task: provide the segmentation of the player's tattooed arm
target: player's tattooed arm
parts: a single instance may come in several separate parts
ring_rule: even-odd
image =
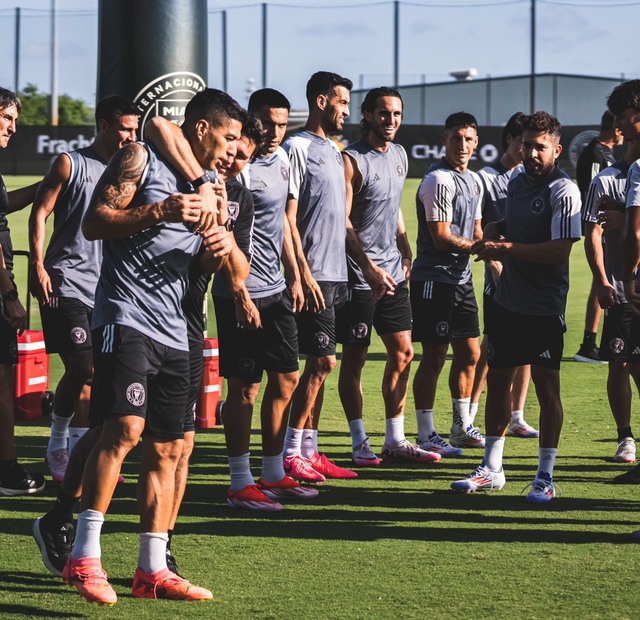
[[[192,223],[199,222],[202,203],[200,196],[193,194],[172,194],[163,201],[134,207],[130,207],[148,160],[148,153],[141,144],[131,144],[122,148],[113,155],[93,194],[91,202],[83,221],[82,228],[84,236],[89,240],[102,239],[116,239],[126,237],[151,227],[162,221]]]

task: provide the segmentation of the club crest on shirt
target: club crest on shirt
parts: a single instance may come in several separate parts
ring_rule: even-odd
[[[70,333],[70,337],[73,344],[83,344],[87,339],[87,335],[86,331],[81,327],[73,327]]]
[[[543,198],[542,197],[538,197],[531,202],[530,205],[531,212],[535,214],[539,214],[543,211],[545,203]]]
[[[363,339],[367,337],[368,333],[368,328],[367,324],[363,322],[360,322],[352,326],[352,335],[357,339]]]
[[[396,167],[396,171],[399,177],[403,177],[404,175],[404,169],[402,165],[398,164]]]
[[[229,216],[233,221],[237,220],[239,213],[240,208],[239,207],[239,203],[234,201],[228,201],[228,204],[227,202]]]
[[[289,171],[286,166],[281,165],[279,169],[280,171],[281,176],[283,180],[288,182],[289,180]]]
[[[133,383],[126,389],[126,395],[127,399],[132,405],[136,406],[140,406],[145,403],[146,395],[145,390],[143,385],[139,383]]]
[[[609,348],[612,353],[617,354],[621,354],[625,347],[624,341],[620,338],[613,338],[609,344]]]

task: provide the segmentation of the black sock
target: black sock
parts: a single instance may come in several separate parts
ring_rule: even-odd
[[[168,553],[172,552],[171,551],[171,545],[173,533],[173,529],[169,529],[168,532],[168,540],[166,548]]]
[[[8,474],[15,463],[17,463],[17,459],[13,459],[9,460],[0,460],[0,478],[4,477]]]
[[[632,435],[631,427],[627,427],[625,428],[618,428],[618,442],[619,442],[628,437],[633,438],[633,433]]]
[[[54,508],[44,517],[48,520],[51,519],[59,523],[66,523],[73,522],[74,518],[74,512],[76,509],[80,499],[67,494],[64,490],[60,489]]]
[[[588,331],[584,331],[583,345],[587,347],[595,347],[596,345],[596,339],[597,333],[595,332]]]

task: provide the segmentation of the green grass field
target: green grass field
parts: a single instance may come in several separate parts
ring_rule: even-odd
[[[134,600],[129,593],[138,551],[135,485],[139,454],[132,454],[123,467],[127,483],[118,487],[103,530],[103,563],[120,598],[114,609],[92,607],[45,570],[30,532],[32,519],[48,510],[57,493],[57,484],[49,483],[43,495],[0,499],[0,618],[103,618],[338,619],[455,618],[476,619],[638,619],[638,547],[628,536],[638,526],[638,488],[608,484],[612,477],[627,468],[610,461],[616,447],[615,428],[605,395],[606,367],[572,362],[582,336],[585,300],[591,280],[580,242],[572,254],[565,359],[561,372],[565,422],[554,478],[564,494],[545,507],[526,504],[520,490],[531,481],[537,465],[537,440],[508,439],[505,452],[506,488],[494,494],[458,495],[449,490],[450,482],[468,474],[482,460],[481,450],[466,450],[462,457],[427,466],[383,466],[374,470],[360,469],[358,480],[326,482],[315,501],[288,504],[282,512],[269,515],[228,509],[225,500],[228,478],[223,435],[219,428],[198,432],[190,479],[173,545],[182,575],[214,591],[214,603],[200,603]],[[337,372],[327,382],[319,442],[328,455],[346,466],[350,458],[350,439],[337,394]],[[380,341],[375,339],[364,375],[365,421],[374,448],[379,454],[385,430],[380,390],[384,357]],[[26,466],[42,471],[49,420],[42,419],[17,425],[19,457]],[[446,435],[451,419],[445,367],[440,383],[436,412],[437,427]],[[404,211],[412,239],[416,239],[414,199],[417,179],[406,186]],[[26,212],[10,217],[15,248],[26,248]],[[414,438],[416,427],[412,396],[408,397],[406,435]],[[259,474],[259,432],[253,436],[253,474]],[[535,423],[537,409],[532,387],[525,417]],[[17,281],[24,291],[25,260],[17,263]],[[54,385],[61,365],[52,357]],[[476,283],[481,282],[481,267],[476,265]],[[32,325],[40,323],[35,310]]]

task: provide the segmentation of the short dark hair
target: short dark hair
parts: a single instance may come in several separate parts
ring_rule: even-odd
[[[306,97],[310,108],[314,105],[318,96],[323,95],[330,98],[335,92],[335,88],[341,86],[351,91],[353,85],[352,81],[335,73],[323,71],[320,71],[313,74],[309,80],[306,87]]]
[[[248,104],[248,110],[251,112],[256,112],[266,105],[269,108],[283,108],[289,110],[291,109],[291,105],[288,99],[281,92],[271,88],[264,88],[254,91],[251,95]]]
[[[608,110],[606,110],[601,117],[600,130],[606,132],[612,132],[614,129],[615,120],[615,116]]]
[[[211,88],[206,88],[197,93],[188,103],[185,109],[185,125],[195,124],[199,119],[204,119],[211,125],[215,127],[221,126],[225,120],[236,120],[242,123],[245,112],[237,102],[230,96],[226,93],[220,90]]]
[[[460,127],[464,128],[471,127],[477,130],[478,128],[478,124],[476,118],[472,114],[464,112],[457,112],[452,114],[448,117],[445,122],[445,130],[451,129],[455,127]]]
[[[0,111],[13,105],[14,105],[19,113],[21,110],[21,103],[17,95],[13,91],[0,87]]]
[[[525,116],[522,122],[523,126],[523,131],[531,131],[535,133],[545,133],[550,135],[556,139],[559,142],[561,135],[561,131],[562,127],[557,118],[544,111],[539,111],[527,116]]]
[[[140,116],[141,112],[139,108],[131,100],[119,95],[109,95],[98,102],[95,111],[96,126],[100,120],[104,120],[111,125],[119,118],[123,116],[133,115]]]
[[[619,115],[626,109],[630,107],[640,111],[640,79],[628,81],[623,83],[614,88],[607,101],[608,109],[615,115]]]
[[[525,114],[521,112],[517,112],[510,117],[502,131],[502,148],[505,153],[508,147],[507,136],[514,138],[523,134],[523,127],[522,122],[525,116]]]
[[[362,102],[361,109],[362,118],[360,122],[361,131],[363,136],[367,135],[370,129],[370,123],[364,118],[365,112],[373,113],[377,105],[377,100],[382,97],[394,97],[399,99],[404,106],[402,98],[399,92],[392,88],[383,86],[375,88],[369,91]]]
[[[264,137],[262,124],[259,118],[253,112],[246,112],[242,121],[242,132],[240,134],[255,144],[256,148],[256,152],[261,148]]]

